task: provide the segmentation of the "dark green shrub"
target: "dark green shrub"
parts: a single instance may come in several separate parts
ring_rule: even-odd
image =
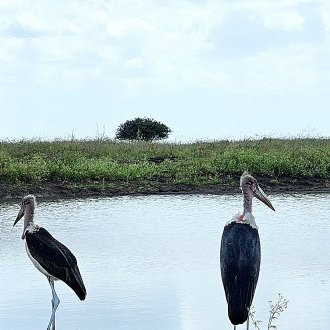
[[[132,120],[128,120],[120,125],[119,126],[116,133],[116,139],[123,140],[137,140],[148,141],[166,139],[171,131],[169,127],[164,124],[153,119],[147,118],[136,118]]]

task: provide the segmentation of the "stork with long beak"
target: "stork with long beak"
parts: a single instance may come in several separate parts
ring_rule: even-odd
[[[228,317],[236,330],[236,325],[242,324],[247,320],[247,330],[249,327],[249,310],[254,296],[259,274],[261,256],[259,235],[254,216],[252,214],[252,200],[254,196],[274,211],[276,211],[269,200],[258,184],[256,179],[246,172],[244,172],[240,180],[240,185],[243,195],[243,214],[238,214],[234,216],[232,220],[227,223],[224,228],[221,241],[220,256],[220,264],[222,280],[228,307]]]
[[[84,300],[86,296],[86,290],[78,267],[76,258],[67,247],[58,241],[45,229],[34,224],[34,217],[36,202],[35,196],[31,195],[27,195],[22,200],[21,207],[13,226],[15,226],[20,219],[24,216],[24,224],[22,238],[25,242],[27,254],[37,269],[47,277],[52,291],[52,314],[48,325],[47,330],[55,330],[55,313],[60,301],[55,291],[54,284],[54,280],[61,280],[67,284],[76,294],[80,300]]]

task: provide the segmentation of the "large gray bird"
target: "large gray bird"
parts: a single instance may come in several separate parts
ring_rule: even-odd
[[[240,185],[243,195],[243,214],[238,214],[234,216],[232,220],[227,223],[224,228],[221,241],[220,256],[220,264],[222,280],[226,298],[228,305],[228,317],[236,330],[236,325],[242,324],[247,320],[247,330],[249,327],[249,310],[254,296],[259,274],[261,256],[259,235],[254,216],[252,214],[252,200],[254,196],[261,201],[274,211],[275,210],[268,198],[259,186],[256,179],[246,172],[244,172],[240,180]]]
[[[29,257],[37,269],[47,277],[52,291],[52,314],[48,325],[47,330],[55,330],[55,313],[60,301],[58,298],[54,288],[54,280],[62,280],[76,293],[80,300],[84,300],[86,296],[86,290],[78,267],[76,258],[67,247],[58,241],[45,229],[34,224],[34,217],[36,202],[36,198],[32,195],[27,195],[22,200],[21,207],[13,226],[24,216],[24,224],[22,237],[25,241],[26,250]]]

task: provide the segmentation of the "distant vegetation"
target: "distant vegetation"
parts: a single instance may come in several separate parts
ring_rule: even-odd
[[[116,133],[116,139],[134,141],[132,140],[149,141],[166,139],[171,131],[169,127],[162,123],[153,119],[149,118],[136,118],[132,120],[128,120],[119,126]]]
[[[287,140],[266,138],[259,140],[199,142],[185,144],[163,143],[153,143],[141,141],[130,143],[105,139],[89,140],[55,141],[50,142],[40,141],[32,141],[0,142],[0,184],[6,184],[12,187],[38,187],[41,192],[45,184],[54,183],[73,191],[88,191],[116,193],[178,191],[205,189],[206,193],[210,189],[220,193],[234,188],[238,191],[238,178],[244,170],[250,171],[263,185],[271,186],[275,191],[282,184],[299,185],[303,182],[311,185],[316,182],[321,185],[330,180],[330,139],[295,139]]]

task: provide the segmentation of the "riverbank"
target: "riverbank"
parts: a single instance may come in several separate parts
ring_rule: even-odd
[[[286,192],[330,192],[330,139],[270,139],[235,141],[198,142],[185,144],[135,142],[129,143],[104,139],[102,140],[39,141],[0,141],[0,198],[16,198],[31,192],[41,197],[63,198],[68,197],[111,196],[146,194],[161,194],[210,193],[214,194],[239,193],[239,178],[242,172],[247,170],[257,178],[261,186],[267,194]]]
[[[118,184],[113,183],[108,185],[95,183],[86,184],[68,183],[64,182],[60,183],[41,183],[36,185],[22,184],[24,185],[14,184],[0,184],[0,198],[7,199],[11,199],[20,198],[25,195],[31,193],[43,198],[77,198],[100,197],[110,197],[131,195],[162,194],[234,194],[241,193],[236,179],[236,185],[225,184],[208,186],[170,185],[162,184],[157,186],[153,185],[144,186],[138,183],[123,184],[119,182]],[[263,190],[268,194],[287,193],[301,193],[305,194],[314,193],[330,193],[330,180],[302,180],[298,182],[289,178],[284,180],[276,185],[269,183],[269,178],[264,178],[258,177],[258,181]]]

